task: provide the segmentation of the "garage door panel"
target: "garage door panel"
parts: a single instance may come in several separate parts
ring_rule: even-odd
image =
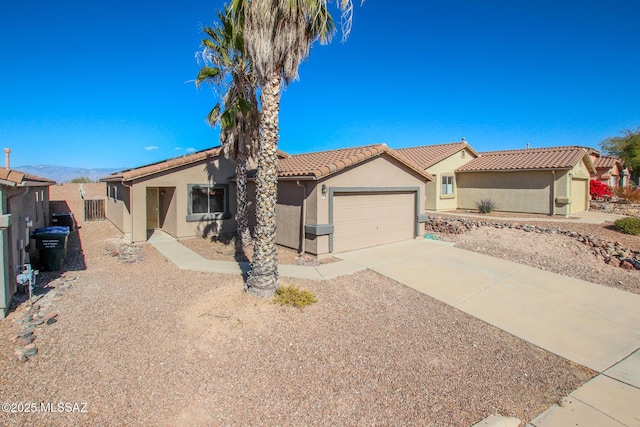
[[[364,193],[356,194],[334,195],[333,219],[334,227],[334,252],[340,252],[368,247],[410,239],[414,237],[415,209],[415,197],[413,193]]]

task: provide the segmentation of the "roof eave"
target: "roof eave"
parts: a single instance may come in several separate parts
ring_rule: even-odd
[[[522,169],[518,168],[506,169],[488,169],[466,170],[456,170],[453,172],[459,173],[463,173],[486,172],[518,172],[541,171],[548,171],[567,170],[571,170],[573,167],[557,167],[553,168],[530,168]]]

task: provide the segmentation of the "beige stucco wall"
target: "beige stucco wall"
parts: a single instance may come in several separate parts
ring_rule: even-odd
[[[458,185],[458,208],[463,209],[476,209],[479,201],[487,198],[497,203],[497,210],[502,211],[561,215],[566,216],[571,213],[571,203],[578,203],[585,208],[573,212],[586,210],[585,199],[586,195],[571,195],[571,179],[589,179],[589,171],[584,159],[570,170],[565,170],[486,172],[474,172],[458,173],[456,177]]]
[[[120,231],[130,237],[132,223],[131,219],[130,202],[130,189],[119,183],[114,183],[110,182],[106,184],[106,190],[109,196],[105,202],[105,215]]]
[[[106,183],[63,183],[65,184],[55,185],[50,187],[50,199],[52,208],[52,212],[73,212],[76,222],[81,223],[85,221],[84,214],[84,200],[104,200],[107,198],[106,193]]]
[[[27,252],[27,247],[31,241],[30,236],[34,229],[49,226],[49,187],[45,186],[23,187],[8,187],[2,186],[1,193],[2,213],[11,215],[8,229],[3,231],[3,244],[2,251],[4,258],[3,294],[0,298],[0,318],[4,317],[10,304],[12,295],[17,291],[16,277],[18,273],[17,265],[29,260],[33,262],[36,254],[35,244],[31,244]],[[32,224],[31,228],[27,226],[29,220]]]
[[[230,185],[227,194],[231,217],[228,219],[187,221],[189,197],[188,199],[188,184],[214,184],[229,185],[229,180],[235,173],[235,163],[223,157],[219,157],[207,162],[174,169],[148,177],[133,181],[131,189],[131,237],[134,242],[147,241],[146,221],[147,217],[146,202],[146,188],[160,188],[160,209],[161,213],[160,228],[177,238],[212,235],[235,232],[235,205],[230,204],[235,197],[235,189]]]
[[[410,170],[391,157],[380,156],[316,182],[307,181],[307,207],[306,224],[329,224],[329,194],[331,189],[348,187],[373,188],[414,187],[420,190],[419,198],[420,202],[418,208],[419,213],[424,213],[424,197],[423,192],[426,179],[418,174]],[[277,218],[279,231],[286,227],[287,231],[282,238],[278,237],[278,243],[287,246],[293,243],[299,245],[300,239],[299,223],[300,217],[300,203],[295,201],[302,196],[302,189],[296,186],[295,182],[282,187],[289,197],[282,211],[287,213]],[[314,236],[306,234],[305,247],[306,252],[318,255],[327,254],[329,250],[329,236]],[[322,187],[323,183],[327,187],[326,195],[322,195]],[[298,249],[300,246],[289,246]]]
[[[426,209],[431,210],[452,210],[458,207],[457,193],[457,182],[454,172],[457,168],[467,163],[476,157],[467,147],[446,158],[425,170],[433,175],[436,179],[427,183],[425,190]],[[454,195],[441,195],[442,179],[443,174],[454,175]]]
[[[476,203],[483,199],[490,199],[497,204],[497,210],[503,211],[551,214],[551,189],[555,178],[550,171],[511,171],[509,172],[485,172],[457,173],[458,195],[458,208],[463,209],[477,209]]]

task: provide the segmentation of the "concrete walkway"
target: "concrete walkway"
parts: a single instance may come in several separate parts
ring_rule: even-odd
[[[250,267],[249,263],[243,262],[220,261],[208,260],[182,245],[173,237],[162,231],[155,231],[148,241],[153,246],[166,258],[182,270],[243,275],[247,273]],[[278,269],[280,276],[285,277],[315,280],[329,280],[339,276],[365,270],[365,266],[354,264],[348,261],[343,261],[321,265],[316,267],[291,265],[280,265]]]
[[[315,267],[280,265],[280,276],[316,280],[326,280],[342,275],[370,269],[450,305],[548,351],[597,371],[599,375],[569,395],[560,406],[555,405],[532,421],[529,426],[640,426],[640,295],[633,294],[523,265],[456,248],[450,244],[422,239],[339,254],[342,261]],[[161,232],[153,235],[149,242],[161,253],[181,269],[198,271],[243,274],[248,270],[248,264],[207,260],[181,245],[173,238]]]

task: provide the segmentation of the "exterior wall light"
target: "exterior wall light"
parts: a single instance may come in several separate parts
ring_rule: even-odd
[[[322,184],[321,189],[321,193],[322,195],[326,195],[327,193],[327,188],[326,184]]]

